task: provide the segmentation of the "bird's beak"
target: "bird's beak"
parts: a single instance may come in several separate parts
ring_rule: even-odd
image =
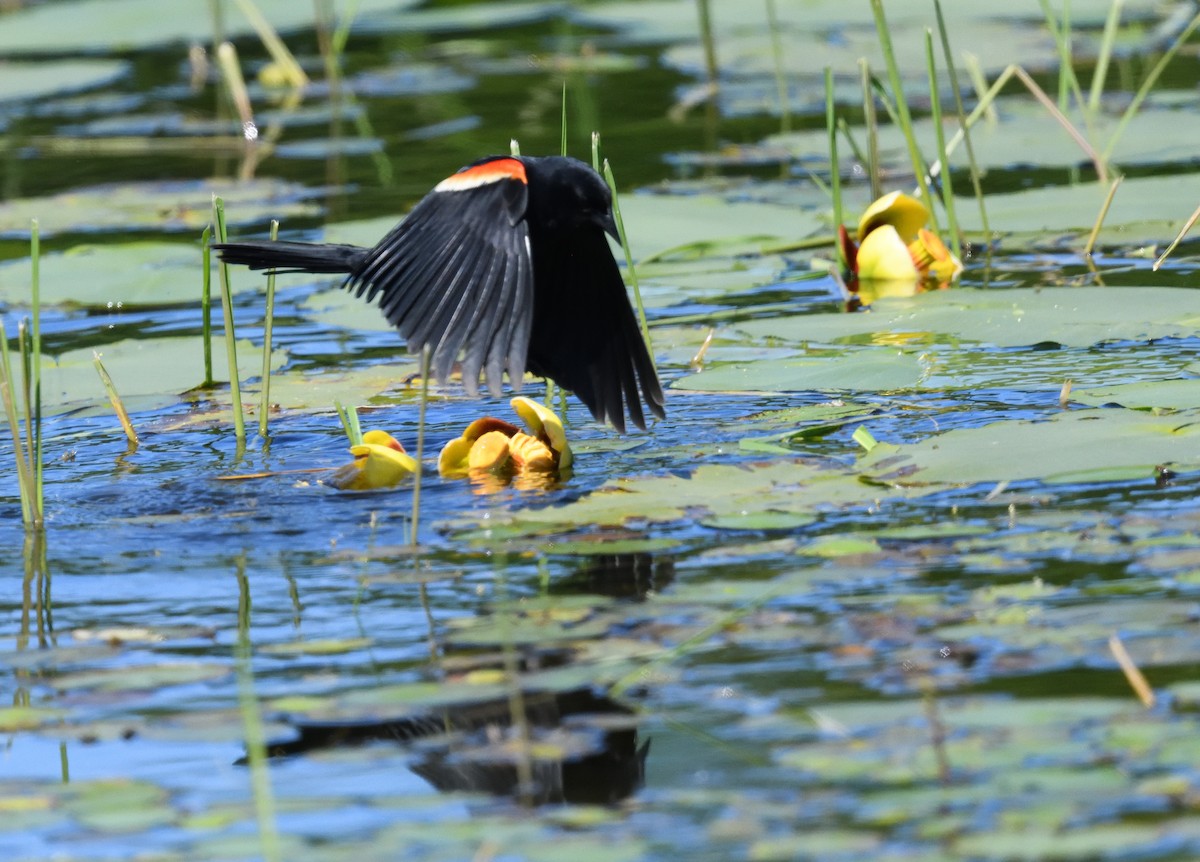
[[[598,222],[607,234],[609,234],[620,246],[621,242],[620,237],[614,217],[610,210]]]

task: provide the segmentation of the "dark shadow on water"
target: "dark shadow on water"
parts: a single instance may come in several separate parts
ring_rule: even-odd
[[[559,693],[525,693],[524,710],[537,754],[532,761],[533,788],[522,789],[512,748],[506,744],[513,722],[509,699],[491,700],[390,721],[294,722],[295,738],[267,745],[270,757],[300,756],[310,752],[390,741],[412,746],[418,753],[411,770],[442,792],[465,791],[502,796],[520,796],[531,804],[613,804],[631,795],[642,785],[650,741],[639,744],[635,715],[629,708],[585,688]],[[545,756],[548,751],[562,751],[562,756]]]

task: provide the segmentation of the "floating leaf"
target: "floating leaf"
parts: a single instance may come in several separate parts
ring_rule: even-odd
[[[71,232],[154,230],[200,232],[211,220],[213,194],[225,199],[228,224],[232,226],[264,222],[270,218],[287,219],[313,216],[320,212],[319,206],[303,201],[313,193],[300,185],[271,179],[235,181],[213,179],[205,181],[166,181],[93,186],[40,198],[18,198],[0,202],[0,236],[28,236],[31,218],[38,218],[41,235]]]

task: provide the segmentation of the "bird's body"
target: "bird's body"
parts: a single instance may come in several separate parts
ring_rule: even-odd
[[[493,156],[471,164],[440,183],[374,247],[284,242],[215,243],[224,261],[279,272],[346,273],[345,286],[371,301],[378,297],[381,311],[399,330],[413,353],[429,348],[433,373],[443,382],[460,359],[465,386],[474,394],[481,374],[496,394],[504,371],[518,391],[526,370],[551,379],[577,395],[597,419],[624,431],[626,412],[633,423],[644,429],[643,399],[652,414],[663,418],[663,394],[605,234],[616,236],[608,187],[595,171],[576,159]]]

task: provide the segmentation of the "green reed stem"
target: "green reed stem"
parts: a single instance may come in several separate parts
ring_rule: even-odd
[[[565,157],[567,153],[568,134],[567,127],[567,84],[565,78],[562,84],[561,102],[560,139],[560,155]]]
[[[1158,259],[1154,263],[1152,268],[1155,272],[1160,268],[1165,261],[1200,218],[1200,207],[1197,207],[1173,240],[1167,248]]]
[[[1059,77],[1058,108],[1064,112],[1069,109],[1068,94],[1073,92],[1081,107],[1085,104],[1080,86],[1073,68],[1071,44],[1070,11],[1070,0],[1065,0],[1061,23],[1049,5],[1048,0],[1038,0],[1042,10],[1046,25],[1058,49],[1060,66]]]
[[[968,129],[956,66],[954,61],[940,0],[934,0],[934,5],[941,44],[954,98],[957,117],[967,154],[973,190],[980,210],[981,224],[985,240],[985,247],[991,251],[991,233],[986,211],[985,200],[981,182],[981,176]],[[948,173],[948,154],[945,150],[945,142],[939,138],[939,157],[943,165],[943,171]],[[961,259],[963,249],[959,248],[958,253]]]
[[[832,71],[830,67],[824,67],[824,78],[827,136],[829,148],[831,189],[833,212],[835,253],[837,258],[840,272],[846,272],[848,265],[840,238],[839,228],[844,225],[844,217],[840,177],[840,165],[838,157],[836,116],[834,96]]]
[[[775,0],[765,0],[767,19],[771,43],[772,57],[774,74],[780,110],[780,128],[782,133],[789,133],[792,128],[792,121],[788,88],[785,69],[781,30],[778,19]]]
[[[417,465],[414,475],[412,502],[411,543],[414,547],[419,544],[420,505],[425,437],[426,411],[428,399],[430,360],[430,349],[427,344],[422,350],[421,359],[421,387],[419,405],[417,442],[415,458]]]
[[[103,364],[99,352],[93,351],[93,361],[103,386],[132,449],[139,445],[139,439],[124,405],[109,374]]]
[[[641,294],[639,281],[632,257],[620,207],[617,186],[609,161],[604,158],[603,165],[603,174],[612,194],[612,208],[620,243],[623,250],[642,333],[649,354],[653,362],[654,351],[646,314]]]
[[[1120,21],[1121,11],[1124,0],[1112,0],[1105,23],[1091,82],[1087,105],[1088,111],[1094,114],[1098,111],[1103,91]]]
[[[238,705],[243,725],[250,778],[262,856],[266,862],[281,862],[284,858],[276,821],[276,806],[268,766],[267,742],[260,709],[254,688],[250,626],[251,601],[246,573],[246,558],[243,552],[236,560],[236,575],[239,592],[238,617],[238,635],[235,652],[238,693]]]
[[[349,0],[330,41],[330,47],[334,56],[339,61],[344,54],[346,45],[358,10],[359,0]]]
[[[36,495],[33,493],[31,471],[21,439],[20,424],[14,392],[14,384],[7,332],[2,320],[0,320],[0,374],[0,397],[3,401],[6,419],[11,433],[18,478],[18,484],[22,510],[22,520],[27,529],[34,526],[33,503]]]
[[[1112,183],[1106,196],[1085,246],[1083,254],[1088,257],[1092,254],[1101,229],[1117,190],[1124,177],[1119,174]]]
[[[592,166],[597,173],[601,173],[602,169],[599,152],[600,142],[600,133],[597,131],[592,131],[591,144]]]
[[[511,156],[516,157],[521,156],[519,142],[513,137],[510,141],[510,152]]]
[[[1200,13],[1197,13],[1177,36],[1152,69],[1126,109],[1110,137],[1102,155],[1105,162],[1109,160],[1118,141],[1167,66],[1179,51],[1182,46],[1200,26]]]
[[[344,406],[340,401],[335,401],[335,407],[349,441],[351,447],[362,444],[362,432],[356,408]]]
[[[243,14],[255,30],[274,62],[278,65],[292,87],[297,88],[307,85],[310,81],[298,62],[271,25],[251,0],[234,0]]]
[[[236,441],[240,450],[245,443],[245,426],[241,398],[236,349],[236,335],[234,325],[232,295],[227,264],[223,261],[219,265],[226,347]],[[223,198],[214,195],[213,202],[217,240],[223,243],[227,241],[227,236]]]
[[[878,36],[894,98],[898,122],[905,139],[912,166],[920,192],[929,207],[931,222],[936,232],[940,232],[935,210],[926,177],[926,169],[913,131],[911,116],[904,93],[894,50],[883,7],[882,0],[870,0]]]
[[[867,167],[870,186],[871,199],[876,200],[882,196],[882,190],[878,149],[878,118],[869,64],[865,58],[860,58],[859,62],[861,83],[863,94],[864,121],[867,132]]]
[[[264,337],[259,425],[259,435],[266,439],[268,432],[268,420],[270,404],[270,378],[273,332],[273,320],[275,293],[275,270],[268,272],[266,287],[266,304],[264,328]],[[277,241],[279,222],[273,219],[270,224],[270,240]]]
[[[202,289],[201,300],[204,377],[203,387],[212,388],[214,384],[212,365],[211,291],[211,251],[210,242],[212,231],[212,225],[207,225],[202,233],[201,240],[202,266]]]
[[[951,243],[955,254],[961,258],[962,254],[962,240],[956,213],[951,170],[944,155],[946,143],[943,124],[932,31],[927,28],[925,32],[925,44],[928,74],[930,83],[930,104],[931,116],[936,135],[937,151],[940,155],[942,167],[941,176],[941,199],[946,212]]]
[[[21,321],[18,326],[18,342],[21,359],[22,383],[25,430],[24,443],[29,485],[29,490],[33,520],[32,526],[36,529],[41,529],[42,513],[37,491],[36,470],[35,414],[34,414],[32,373],[33,369],[31,339],[29,327],[26,321]]]
[[[33,435],[33,470],[35,490],[36,510],[39,522],[44,512],[43,449],[42,417],[41,374],[40,279],[40,233],[38,219],[32,219],[30,247],[31,262],[32,348],[32,381],[33,401],[31,410],[33,425],[27,428],[27,435]]]

